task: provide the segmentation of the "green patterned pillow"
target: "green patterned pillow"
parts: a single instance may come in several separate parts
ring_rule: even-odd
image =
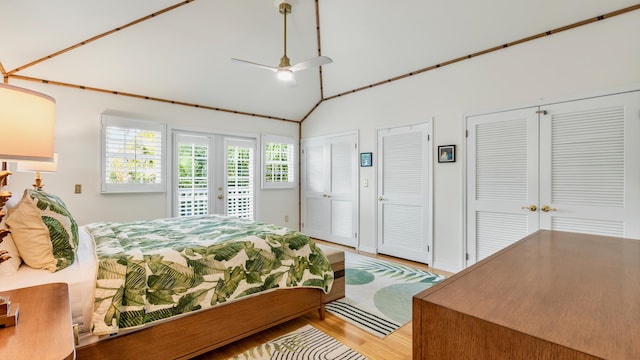
[[[48,229],[53,248],[53,255],[57,262],[56,271],[66,268],[74,262],[78,244],[78,227],[76,222],[67,209],[63,201],[58,196],[41,191],[29,190],[29,195],[34,201],[37,207],[41,212],[41,219]]]

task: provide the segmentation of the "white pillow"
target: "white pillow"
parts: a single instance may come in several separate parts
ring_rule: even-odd
[[[22,260],[20,256],[12,238],[11,234],[7,234],[0,245],[0,250],[6,250],[11,258],[8,260],[0,263],[0,276],[4,276],[13,274],[17,271],[21,264]],[[6,227],[2,226],[1,228],[3,229]]]
[[[29,266],[36,269],[45,269],[51,272],[55,272],[57,262],[53,255],[53,248],[47,226],[43,222],[41,218],[41,212],[37,207],[26,190],[20,202],[11,212],[6,219],[6,225],[11,229],[14,242],[23,261]]]

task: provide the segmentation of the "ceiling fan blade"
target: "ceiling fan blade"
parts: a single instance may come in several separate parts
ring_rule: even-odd
[[[289,69],[290,71],[294,72],[307,69],[309,68],[316,67],[328,64],[334,62],[331,58],[324,56],[319,56],[309,59],[308,59],[291,66]]]
[[[262,68],[276,72],[278,69],[278,67],[274,67],[257,63],[239,59],[233,58],[230,59],[234,62],[235,62],[252,66]]]

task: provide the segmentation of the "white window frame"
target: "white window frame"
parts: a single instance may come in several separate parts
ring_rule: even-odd
[[[101,119],[101,193],[108,193],[159,192],[166,192],[166,166],[167,162],[166,157],[166,125],[161,123],[133,119],[102,114]],[[156,131],[160,133],[160,147],[161,151],[159,168],[157,172],[159,174],[157,183],[137,183],[111,184],[107,182],[107,128],[116,127],[140,130]]]
[[[274,189],[295,188],[297,185],[297,145],[296,140],[292,137],[272,135],[262,135],[261,144],[262,151],[261,152],[261,167],[262,171],[261,176],[261,185],[262,189]],[[267,144],[277,143],[291,145],[293,148],[291,156],[291,160],[287,162],[290,167],[288,181],[272,182],[266,182],[267,174],[267,167],[268,163],[267,158]]]

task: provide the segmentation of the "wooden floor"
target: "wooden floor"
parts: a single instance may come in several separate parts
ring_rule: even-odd
[[[373,360],[403,360],[410,359],[412,355],[412,326],[410,322],[383,339],[377,337],[327,312],[324,322],[320,320],[318,313],[314,312],[285,323],[208,353],[196,357],[197,360],[225,360],[265,342],[285,334],[305,325],[310,324],[334,338]],[[356,251],[352,248],[337,245],[316,240],[319,243],[340,248],[344,250],[358,253],[362,255],[370,256],[389,261],[400,263],[447,276],[451,276],[451,273],[431,268],[425,265],[382,255],[373,255]]]

